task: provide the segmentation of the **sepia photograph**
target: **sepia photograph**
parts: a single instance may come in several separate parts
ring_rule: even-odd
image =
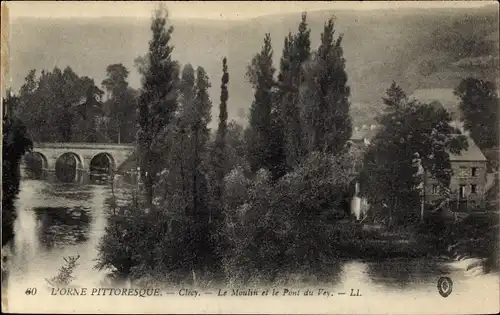
[[[9,1],[1,4],[2,200],[2,313],[105,313],[430,314],[491,314],[500,312],[499,104],[499,6],[497,1]]]

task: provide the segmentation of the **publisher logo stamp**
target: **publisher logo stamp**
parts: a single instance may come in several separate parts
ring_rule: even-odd
[[[453,283],[451,279],[448,277],[440,277],[437,283],[437,285],[438,291],[441,296],[445,298],[449,296],[452,292],[453,287]]]

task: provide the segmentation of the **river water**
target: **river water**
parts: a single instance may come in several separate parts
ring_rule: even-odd
[[[91,287],[102,286],[105,273],[94,269],[98,242],[103,235],[107,217],[110,212],[109,202],[111,191],[109,186],[53,183],[37,180],[22,180],[17,204],[18,218],[15,225],[16,233],[15,252],[10,260],[9,301],[11,311],[26,311],[28,301],[34,301],[35,297],[26,298],[25,292],[27,288],[36,288],[39,292],[36,298],[43,300],[51,296],[45,292],[47,285],[45,278],[49,279],[57,275],[59,269],[64,263],[64,257],[80,255],[79,264],[74,274],[77,285]],[[458,313],[477,312],[478,308],[489,306],[498,307],[499,291],[497,273],[471,277],[449,262],[441,262],[431,258],[413,259],[400,259],[372,261],[347,261],[333,267],[339,269],[335,279],[324,279],[319,282],[333,290],[349,292],[351,288],[360,290],[365,297],[362,301],[373,311],[379,309],[386,313],[387,309],[377,307],[376,299],[395,309],[400,306],[403,313],[411,311],[406,308],[413,304],[420,309],[415,313],[422,313],[447,307],[456,307],[459,302],[461,306],[468,299],[469,303],[454,312]],[[452,295],[445,299],[438,294],[436,283],[439,277],[445,275],[453,279],[454,285]],[[119,304],[107,304],[101,299],[100,310],[117,311]],[[122,188],[115,188],[115,194],[119,200],[126,197],[127,191]],[[352,312],[357,310],[348,308],[355,304],[334,303],[346,306],[333,312]],[[267,304],[259,302],[246,312],[256,312]],[[182,312],[182,308],[176,308],[171,311]],[[433,303],[439,303],[436,309],[431,307]],[[40,308],[30,309],[28,311],[37,312]],[[211,312],[217,312],[222,308],[217,308]],[[135,311],[133,307],[126,311]],[[54,307],[50,311],[58,311]],[[302,304],[297,304],[299,310]],[[369,306],[371,300],[374,304]]]

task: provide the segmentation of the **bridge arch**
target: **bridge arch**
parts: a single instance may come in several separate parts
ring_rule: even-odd
[[[114,172],[116,168],[116,163],[114,157],[110,153],[106,152],[101,152],[96,154],[90,159],[89,166],[89,173],[91,181],[99,181],[106,180],[108,176]]]
[[[55,173],[56,177],[59,181],[66,182],[77,182],[81,174],[84,169],[83,158],[79,155],[73,152],[65,152],[57,157],[55,164]]]
[[[121,173],[124,165],[128,168],[135,164],[135,154],[136,146],[133,144],[92,143],[45,143],[34,143],[34,150],[44,156],[42,158],[36,157],[38,167],[41,161],[46,168],[44,171],[44,179],[51,180],[60,181],[61,174],[57,175],[56,173],[64,173],[62,164],[68,164],[65,169],[69,169],[70,177],[75,174],[75,169],[78,174],[78,178],[65,178],[65,181],[72,181],[75,179],[79,182],[89,180],[91,162],[102,158],[106,163],[112,166],[108,168]],[[21,169],[26,175],[26,164],[24,162]]]
[[[46,170],[49,168],[48,158],[42,153],[37,151],[33,151],[27,153],[24,157],[24,162],[23,160],[24,165],[29,177],[33,179],[42,179],[45,175]]]

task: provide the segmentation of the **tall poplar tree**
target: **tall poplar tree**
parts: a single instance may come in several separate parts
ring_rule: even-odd
[[[253,87],[254,91],[254,99],[250,109],[249,124],[249,134],[248,153],[249,163],[252,171],[255,172],[262,168],[270,169],[270,162],[272,150],[270,138],[271,138],[271,112],[273,104],[273,97],[274,75],[275,69],[272,64],[273,53],[270,34],[266,34],[264,40],[261,52],[254,56],[247,70],[247,76]]]
[[[190,173],[191,161],[186,157],[191,157],[191,147],[189,138],[190,134],[190,130],[194,115],[194,108],[195,86],[196,76],[194,68],[191,64],[186,64],[182,70],[181,78],[179,86],[179,100],[177,130],[174,142],[176,146],[172,148],[174,151],[172,157],[171,169],[175,168],[179,175],[179,181],[176,187],[180,193],[185,203],[188,204],[191,193],[191,177]]]
[[[173,48],[170,44],[173,27],[167,27],[168,12],[163,6],[156,10],[151,24],[152,38],[149,43],[149,51],[144,61],[145,66],[141,70],[143,77],[143,84],[139,99],[139,129],[138,137],[140,156],[141,176],[144,182],[147,206],[153,206],[154,188],[156,180],[156,174],[161,170],[161,159],[164,148],[162,144],[166,128],[171,122],[174,114],[177,109],[177,87],[179,70],[177,63],[173,61],[171,55]]]
[[[191,143],[192,165],[191,164],[192,174],[192,211],[196,216],[201,215],[206,215],[208,210],[205,197],[207,193],[207,184],[203,162],[206,152],[206,148],[209,137],[209,132],[208,125],[211,119],[211,110],[212,104],[207,90],[211,87],[208,77],[205,71],[202,67],[198,67],[196,71],[197,75],[195,88],[196,92],[193,103],[193,119],[191,125],[191,133],[190,137]]]
[[[290,168],[287,163],[287,145],[286,132],[291,130],[289,128],[285,128],[285,123],[290,123],[289,118],[286,114],[285,110],[289,111],[290,107],[287,101],[290,91],[289,87],[285,85],[290,76],[291,48],[292,50],[293,37],[290,32],[286,38],[285,36],[284,46],[280,63],[278,78],[276,85],[277,89],[274,89],[273,94],[273,106],[271,110],[271,130],[270,145],[272,149],[269,161],[270,165],[270,169],[273,180],[276,180],[283,176]],[[294,116],[292,111],[292,116],[296,118],[296,123],[301,123],[298,121],[299,115]]]
[[[308,151],[320,151],[334,154],[339,153],[352,135],[352,124],[349,111],[350,105],[349,99],[350,89],[347,83],[347,75],[345,71],[345,61],[341,45],[342,37],[334,38],[335,31],[333,17],[324,26],[324,30],[321,36],[321,43],[316,54],[312,56],[304,70],[305,71],[303,88],[301,88],[301,101],[303,129],[307,139]]]
[[[202,67],[198,67],[196,71],[195,96],[193,102],[193,120],[190,126],[191,154],[192,161],[191,170],[192,179],[191,183],[192,193],[191,191],[192,202],[189,208],[188,217],[191,218],[191,227],[192,231],[188,237],[193,247],[187,249],[192,251],[193,255],[193,270],[199,270],[211,264],[210,259],[213,258],[213,249],[209,237],[210,233],[209,224],[211,217],[210,209],[207,198],[208,194],[208,186],[206,173],[206,165],[202,162],[205,161],[207,144],[209,137],[209,132],[208,125],[211,119],[211,110],[212,104],[207,90],[211,87],[206,71]]]
[[[285,151],[287,163],[290,168],[296,166],[305,154],[305,149],[302,128],[300,118],[300,110],[298,106],[299,94],[299,89],[303,79],[303,75],[302,64],[309,59],[310,53],[310,30],[307,23],[307,15],[303,12],[298,29],[298,33],[294,35],[289,34],[285,41],[282,59],[280,64],[281,72],[279,78],[279,85],[282,90],[280,110],[283,123],[285,142]]]
[[[224,57],[222,61],[222,67],[221,90],[219,112],[219,122],[215,144],[215,152],[214,156],[215,162],[214,164],[216,181],[214,194],[215,202],[219,212],[222,210],[222,198],[223,182],[226,171],[227,164],[226,161],[226,138],[228,130],[227,122],[228,114],[227,110],[228,92],[227,85],[229,81],[229,77],[227,63],[227,59]]]

